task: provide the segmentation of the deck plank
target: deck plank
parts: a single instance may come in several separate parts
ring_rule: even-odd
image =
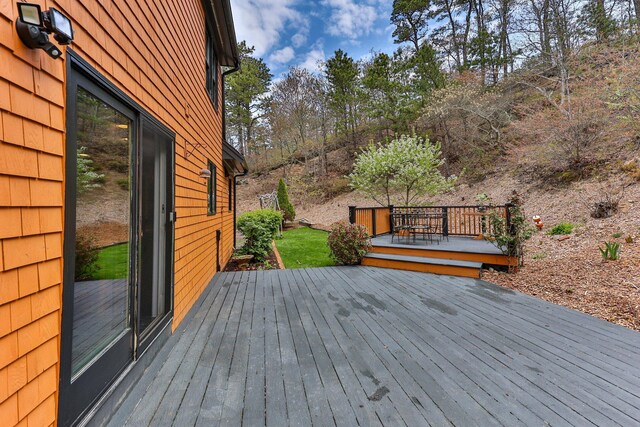
[[[597,419],[602,418],[602,423],[607,420],[593,410],[604,404],[612,409],[619,405],[625,406],[627,412],[633,414],[639,411],[635,408],[618,399],[626,396],[626,390],[611,390],[609,385],[597,377],[580,370],[585,363],[581,361],[572,364],[552,354],[548,355],[537,345],[531,346],[519,335],[523,325],[516,327],[511,322],[509,328],[516,332],[514,337],[504,331],[495,330],[496,318],[498,310],[488,319],[482,318],[466,322],[467,331],[455,332],[463,336],[469,336],[461,334],[474,334],[480,337],[479,341],[481,346],[483,341],[488,344],[489,348],[500,348],[500,353],[495,355],[499,360],[502,354],[512,357],[505,360],[506,366],[513,366],[524,360],[526,364],[520,366],[519,371],[530,374],[525,376],[532,386],[539,387],[540,392],[547,393],[555,399],[559,396],[564,397],[564,401],[573,403],[573,407],[582,409],[580,413],[592,413],[590,419]],[[462,312],[472,316],[477,305],[483,303],[474,298],[467,306],[461,302],[465,299],[462,295],[457,295],[454,305]],[[527,337],[531,339],[536,333],[531,330],[527,330]],[[552,375],[538,375],[543,371]],[[568,416],[570,412],[563,411],[563,416]],[[443,286],[450,286],[449,279]],[[557,404],[554,399],[546,402]],[[491,351],[485,346],[484,351]],[[436,278],[432,283],[442,279]],[[484,324],[478,324],[479,319]],[[498,336],[500,340],[493,338]]]
[[[154,363],[111,421],[111,425],[243,425],[252,426],[363,425],[484,425],[508,426],[527,425],[640,425],[640,334],[607,322],[477,280],[365,267],[327,267],[329,268],[216,274],[194,316],[179,328],[167,344],[166,361]]]

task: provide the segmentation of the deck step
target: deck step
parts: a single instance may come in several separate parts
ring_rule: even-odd
[[[441,245],[435,244],[427,246],[415,246],[384,243],[374,243],[370,253],[426,258],[455,260],[473,262],[489,265],[506,266],[511,264],[511,258],[500,253],[491,253],[476,251],[451,250],[446,244]]]
[[[464,277],[481,278],[482,263],[478,262],[418,256],[399,255],[391,254],[370,252],[362,259],[362,265],[404,270],[425,272]]]

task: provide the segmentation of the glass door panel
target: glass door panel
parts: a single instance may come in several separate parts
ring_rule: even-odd
[[[131,195],[130,186],[131,172],[132,120],[82,87],[78,86],[76,104],[77,139],[75,225],[75,267],[72,351],[71,373],[74,378],[107,350],[111,344],[130,331],[130,289]]]
[[[174,140],[146,121],[142,126],[140,185],[140,242],[139,257],[140,269],[139,292],[139,329],[142,334],[158,319],[170,311],[170,280],[168,276],[170,270],[167,260],[169,254],[167,247],[171,245],[169,229],[167,223],[168,213],[170,206],[168,198],[168,185],[170,181],[168,173],[168,150]]]

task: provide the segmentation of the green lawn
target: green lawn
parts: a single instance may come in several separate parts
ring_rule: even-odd
[[[129,247],[128,243],[123,243],[103,248],[99,251],[97,264],[98,264],[100,268],[93,276],[92,280],[98,280],[124,278],[128,277],[129,257]]]
[[[301,268],[330,266],[335,264],[330,257],[330,252],[327,243],[328,232],[304,227],[283,232],[283,237],[280,239],[276,239],[276,246],[280,254],[286,268]]]

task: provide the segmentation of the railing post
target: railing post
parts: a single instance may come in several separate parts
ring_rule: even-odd
[[[349,221],[351,224],[355,224],[356,218],[356,206],[349,206]]]
[[[389,205],[389,228],[391,232],[392,236],[394,233],[394,226],[393,217],[394,205]]]
[[[448,215],[448,208],[446,207],[442,207],[442,229],[443,237],[447,237],[449,236]]]
[[[376,237],[377,233],[376,230],[376,208],[372,208],[371,212],[372,220],[372,237]]]

